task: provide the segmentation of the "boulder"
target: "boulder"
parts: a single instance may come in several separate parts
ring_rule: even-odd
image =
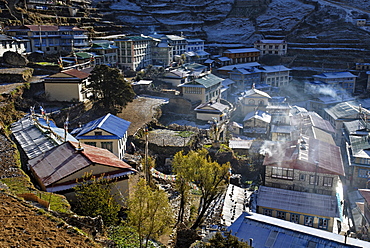
[[[8,51],[3,54],[3,61],[8,64],[14,66],[25,66],[29,63],[28,62],[27,58],[20,54],[16,52],[10,51]]]

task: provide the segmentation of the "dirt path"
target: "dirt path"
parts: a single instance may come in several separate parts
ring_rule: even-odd
[[[131,122],[131,124],[128,131],[128,135],[132,135],[136,133],[139,128],[143,127],[147,123],[153,120],[153,118],[156,114],[156,108],[161,105],[167,103],[168,99],[149,96],[139,96],[136,98],[123,109],[122,112],[117,114],[117,116],[123,119]]]

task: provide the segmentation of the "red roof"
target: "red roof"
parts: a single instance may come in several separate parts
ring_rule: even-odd
[[[89,77],[90,74],[82,71],[80,71],[76,69],[70,69],[66,70],[60,72],[63,73],[80,79],[84,79],[88,77]]]
[[[84,144],[80,145],[84,150],[80,153],[82,154],[92,162],[98,164],[127,169],[133,169],[132,167],[120,159],[112,153],[109,150]],[[79,144],[76,142],[67,141],[70,143],[76,148],[78,148]]]
[[[359,189],[359,191],[364,198],[367,203],[370,204],[370,189]]]
[[[83,144],[83,150],[77,151],[78,143],[68,141],[56,147],[33,159],[29,160],[29,165],[32,170],[46,187],[52,185],[58,184],[59,181],[76,173],[84,168],[98,164],[115,168],[115,174],[122,172],[137,172],[132,167],[120,159],[108,150]],[[110,168],[105,171],[92,171],[93,174],[109,173],[113,172]]]
[[[275,144],[267,148],[267,154],[264,160],[264,165],[269,166],[275,166],[300,170],[302,171],[315,172],[326,174],[343,175],[345,174],[343,164],[339,147],[322,141],[320,140],[306,137],[302,140],[298,140],[282,143]]]

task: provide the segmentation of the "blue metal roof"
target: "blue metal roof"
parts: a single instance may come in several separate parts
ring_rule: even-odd
[[[81,127],[76,129],[71,132],[73,134],[77,134],[76,137],[77,139],[86,138],[86,136],[82,136],[85,134],[96,129],[100,129],[112,134],[113,135],[118,137],[119,139],[123,137],[128,129],[131,123],[131,122],[125,120],[108,113],[108,114],[90,122]],[[112,136],[111,139],[113,138]]]
[[[255,213],[250,213],[244,212],[232,225],[227,228],[231,233],[240,239],[247,241],[251,238],[253,239],[253,247],[258,248],[263,248],[267,247],[272,248],[305,248],[309,247],[324,248],[333,247],[331,248],[358,247],[369,247],[370,243],[369,242],[347,237],[347,243],[344,243],[344,236],[337,234],[302,225],[297,224],[287,221]]]

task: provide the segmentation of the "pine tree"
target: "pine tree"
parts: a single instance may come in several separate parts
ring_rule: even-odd
[[[126,106],[128,102],[132,102],[135,96],[135,94],[132,88],[130,83],[126,81],[124,77],[119,70],[120,69],[112,68],[106,65],[98,65],[92,70],[90,77],[90,83],[85,87],[90,90],[92,94],[89,98],[95,102],[101,102],[105,108],[116,108],[120,109]]]

